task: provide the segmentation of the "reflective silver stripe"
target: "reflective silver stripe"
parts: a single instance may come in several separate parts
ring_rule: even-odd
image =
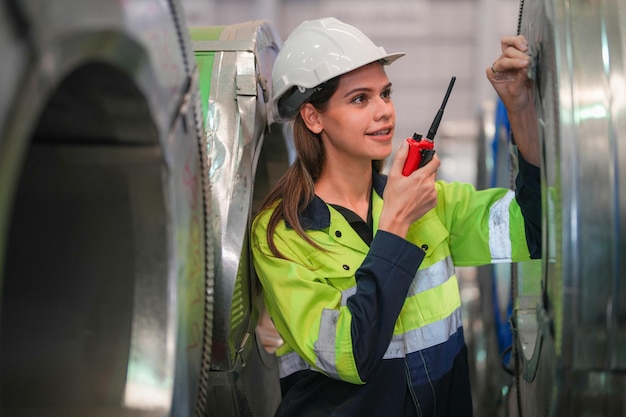
[[[446,318],[418,329],[399,335],[393,337],[383,359],[391,359],[402,358],[411,353],[431,347],[446,341],[457,332],[458,328],[462,326],[461,308],[457,308],[451,315]],[[277,357],[279,370],[279,377],[282,378],[302,370],[314,370],[310,365],[295,352],[290,353]],[[333,362],[332,371],[332,375],[336,377],[336,370]]]
[[[342,291],[342,295],[341,306],[346,306],[347,304],[347,300],[348,298],[356,293],[356,286],[354,286],[346,290]]]
[[[412,330],[403,334],[394,336],[383,358],[386,359],[403,358],[408,354],[422,350],[442,343],[448,340],[451,336],[455,334],[462,325],[461,309],[459,307],[449,316],[443,319],[420,328]]]
[[[422,350],[442,343],[448,340],[451,336],[455,334],[462,325],[461,309],[457,308],[451,315],[446,318],[418,329],[399,335],[393,337],[383,359],[392,359],[403,358],[408,354]],[[279,377],[282,378],[301,370],[314,370],[310,365],[295,352],[291,352],[285,355],[278,356]],[[336,371],[333,363],[333,374],[336,378]]]
[[[451,277],[455,274],[455,268],[451,257],[446,257],[446,258],[434,264],[427,268],[417,271],[414,279],[408,292],[407,298],[443,284]],[[346,306],[348,298],[356,293],[356,286],[355,286],[342,291],[342,297],[341,306]]]
[[[329,376],[337,378],[338,376],[336,368],[335,359],[336,326],[340,312],[338,310],[324,309],[322,314],[318,338],[314,346],[317,359],[316,360],[316,364],[322,371],[326,372]]]
[[[493,263],[502,262],[511,262],[512,252],[510,237],[510,226],[509,207],[515,195],[513,191],[509,191],[490,208],[489,221],[489,243],[492,261]]]
[[[295,352],[291,352],[281,356],[277,356],[279,371],[279,377],[282,378],[290,375],[298,371],[311,369],[311,366],[302,358]]]
[[[455,274],[455,270],[452,258],[448,256],[440,261],[422,270],[418,270],[412,283],[408,293],[407,298],[438,286],[444,283]]]

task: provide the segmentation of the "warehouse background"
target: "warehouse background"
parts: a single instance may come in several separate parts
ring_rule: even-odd
[[[189,26],[226,25],[254,19],[269,19],[283,40],[301,21],[327,16],[333,16],[356,26],[389,52],[404,51],[408,55],[387,68],[394,87],[394,99],[398,116],[395,139],[398,143],[416,131],[427,132],[452,76],[457,79],[436,138],[439,155],[443,162],[439,177],[450,180],[456,179],[475,183],[478,149],[483,117],[490,117],[495,100],[495,93],[483,72],[500,53],[499,41],[502,35],[516,34],[519,4],[517,0],[247,0],[182,0]]]

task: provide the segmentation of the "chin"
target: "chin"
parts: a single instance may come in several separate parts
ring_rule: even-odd
[[[388,152],[381,152],[376,155],[374,155],[372,156],[372,160],[380,160],[382,161],[388,158],[391,154],[391,150]]]
[[[377,153],[381,156],[381,160],[382,159],[389,157],[392,154],[393,150],[393,146],[392,141],[388,141],[390,142],[379,152]]]

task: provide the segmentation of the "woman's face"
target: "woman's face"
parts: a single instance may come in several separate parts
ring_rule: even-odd
[[[321,129],[327,158],[335,158],[342,162],[357,159],[368,162],[385,159],[392,151],[392,141],[395,125],[395,111],[391,98],[391,84],[385,72],[382,64],[376,62],[359,68],[340,77],[338,87],[329,100],[327,108],[322,112],[316,112],[318,126],[313,127],[309,126],[313,131]]]

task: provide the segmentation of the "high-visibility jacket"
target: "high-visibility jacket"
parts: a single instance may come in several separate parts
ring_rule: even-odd
[[[282,220],[274,234],[275,245],[287,259],[272,256],[268,246],[265,231],[272,209],[260,213],[253,224],[252,245],[254,267],[263,287],[264,301],[284,344],[277,351],[283,399],[276,416],[463,416],[472,414],[467,352],[463,336],[460,295],[454,266],[472,266],[529,259],[534,246],[527,243],[527,229],[530,242],[540,242],[539,216],[540,204],[538,169],[520,160],[522,175],[518,176],[518,197],[510,190],[499,188],[477,191],[471,184],[436,182],[438,205],[411,226],[405,239],[377,229],[386,177],[378,174],[373,175],[372,209],[374,238],[369,247],[339,212],[316,197],[300,216],[307,235],[327,251],[316,250]],[[525,211],[534,213],[534,220],[526,224],[518,201],[526,200]]]

